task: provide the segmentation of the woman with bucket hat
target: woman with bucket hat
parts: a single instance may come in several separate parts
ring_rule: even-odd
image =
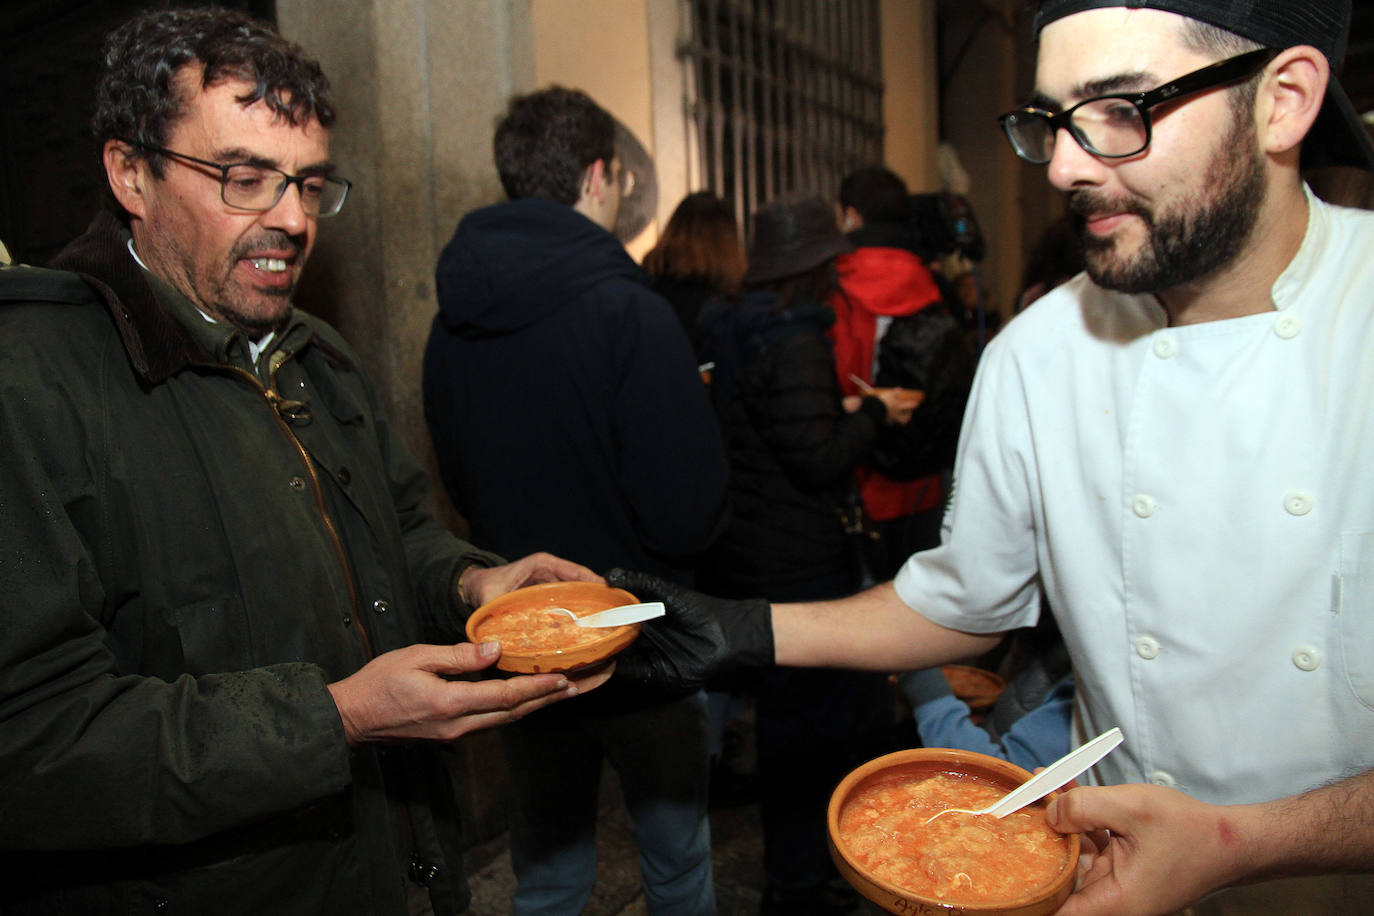
[[[701,584],[708,593],[724,596],[766,596],[774,600],[810,600],[849,594],[858,584],[859,571],[840,514],[851,503],[855,468],[871,452],[881,425],[909,420],[912,404],[887,391],[878,396],[843,398],[826,332],[835,315],[824,303],[837,286],[834,258],[853,249],[838,229],[832,208],[816,195],[792,193],[764,206],[755,214],[743,295],[714,301],[702,314],[702,359],[713,361],[712,394],[725,434],[731,466],[731,525],[710,552]],[[832,783],[854,764],[878,751],[891,721],[885,678],[873,673],[780,669],[760,673],[756,697],[757,745],[767,887],[761,913],[848,913],[856,901],[836,876],[825,845],[825,805]]]

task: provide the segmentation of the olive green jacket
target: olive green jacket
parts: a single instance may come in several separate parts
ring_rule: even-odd
[[[125,247],[126,231],[113,217],[103,216],[57,260],[69,273],[18,267],[0,270],[0,913],[403,913],[407,871],[432,875],[431,893],[440,914],[466,906],[448,775],[430,750],[350,748],[326,685],[355,671],[374,655],[419,641],[459,641],[464,608],[454,605],[450,584],[460,564],[501,562],[456,539],[421,508],[426,478],[401,445],[353,351],[326,323],[299,313],[257,367],[250,364],[242,334],[182,313],[188,304],[140,269]]]

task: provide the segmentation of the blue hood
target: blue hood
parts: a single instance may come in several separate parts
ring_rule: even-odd
[[[441,254],[436,271],[436,290],[442,324],[460,337],[486,337],[512,333],[543,318],[594,285],[616,275],[647,286],[648,277],[610,233],[570,207],[550,200],[522,199],[478,209],[463,217],[454,235]]]

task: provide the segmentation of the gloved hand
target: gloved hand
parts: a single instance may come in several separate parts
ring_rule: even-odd
[[[663,618],[645,623],[637,641],[617,658],[616,677],[673,692],[698,690],[710,679],[733,670],[774,664],[774,647],[770,603],[763,599],[733,600],[715,598],[641,572],[614,568],[606,576],[607,584],[630,591],[641,601],[663,601],[667,612]]]

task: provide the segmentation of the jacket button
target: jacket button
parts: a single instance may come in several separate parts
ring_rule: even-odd
[[[1158,358],[1167,359],[1173,357],[1177,351],[1177,344],[1173,337],[1167,336],[1161,336],[1155,339],[1153,346],[1153,351]]]
[[[342,622],[345,627],[350,626],[352,620],[351,615],[344,615],[342,618]]]
[[[1279,338],[1287,340],[1295,337],[1301,332],[1301,320],[1295,315],[1284,312],[1275,319],[1274,330]]]
[[[1132,501],[1132,511],[1138,517],[1143,519],[1148,518],[1153,515],[1157,508],[1157,501],[1152,497],[1146,494],[1138,494]]]
[[[1160,645],[1157,639],[1151,636],[1146,635],[1138,638],[1135,642],[1135,650],[1138,656],[1145,660],[1153,660],[1159,655],[1160,649]]]
[[[1148,778],[1149,782],[1155,785],[1170,788],[1176,787],[1176,780],[1170,773],[1160,770],[1156,770],[1149,774]]]
[[[1313,499],[1306,491],[1294,490],[1284,495],[1284,509],[1293,516],[1303,516],[1309,513],[1313,507]]]
[[[289,482],[289,487],[296,491],[304,490],[306,485],[305,480],[301,477],[298,476],[290,478]]]
[[[374,602],[373,606],[376,613],[381,614],[387,613],[390,609],[389,603],[383,599],[379,599]]]
[[[1321,664],[1321,651],[1314,646],[1304,645],[1294,649],[1292,655],[1293,664],[1302,671],[1309,672],[1316,670]]]

